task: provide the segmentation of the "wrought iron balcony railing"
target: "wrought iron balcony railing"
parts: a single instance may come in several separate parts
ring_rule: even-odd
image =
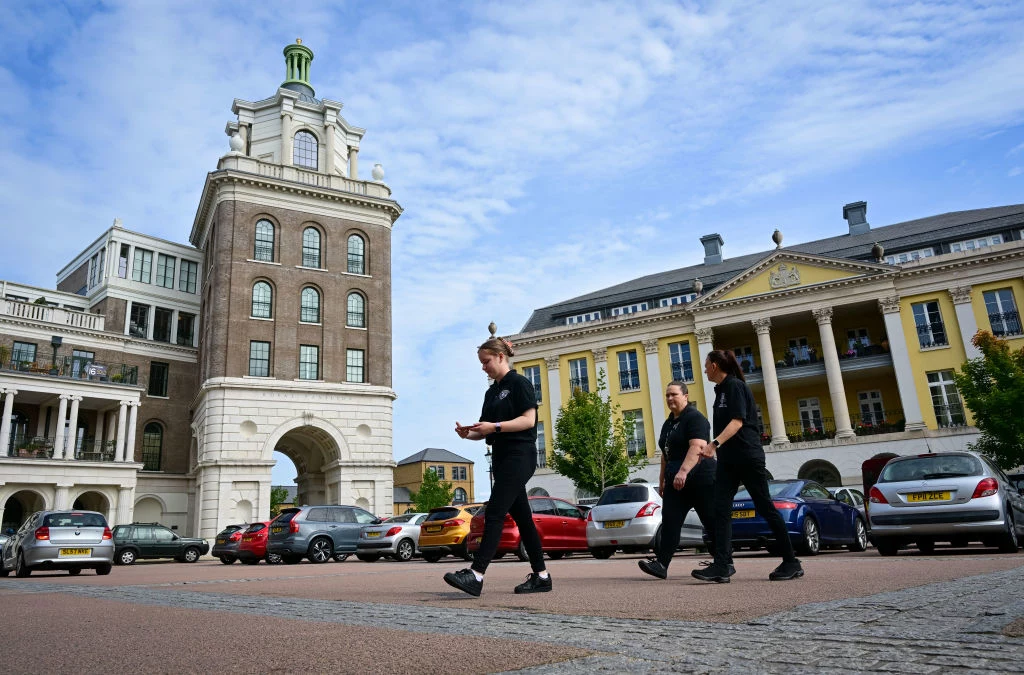
[[[570,391],[577,389],[579,389],[584,392],[589,392],[589,383],[587,377],[573,378],[571,377],[569,380]]]
[[[851,424],[856,435],[871,435],[904,431],[905,427],[904,413],[901,409],[893,410],[875,411],[856,414],[851,414]]]
[[[624,392],[629,391],[635,391],[640,389],[640,378],[638,370],[624,370],[619,372],[620,382],[620,390]]]
[[[90,381],[109,382],[136,385],[138,381],[138,367],[122,363],[101,363],[68,356],[37,357],[33,360],[22,358],[0,360],[0,370],[6,370],[45,375],[60,378]]]
[[[966,417],[964,407],[960,404],[952,404],[948,405],[937,405],[933,406],[938,428],[953,428],[967,426]]]
[[[993,334],[999,337],[1014,336],[1024,333],[1018,311],[1008,311],[1010,312],[997,313],[988,315],[989,320],[992,327]]]
[[[797,442],[830,439],[835,437],[836,431],[834,419],[830,417],[822,417],[814,416],[809,420],[789,421],[785,422],[787,436],[791,442]]]
[[[948,345],[948,339],[943,322],[934,322],[932,323],[918,324],[917,329],[920,347],[925,348]]]

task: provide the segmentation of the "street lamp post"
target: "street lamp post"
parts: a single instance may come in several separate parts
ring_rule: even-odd
[[[487,451],[485,455],[486,460],[488,465],[489,485],[492,491],[493,489],[493,476],[492,459],[492,455],[490,446],[487,446]]]

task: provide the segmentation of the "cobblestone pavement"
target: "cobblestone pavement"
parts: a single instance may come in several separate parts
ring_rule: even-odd
[[[815,603],[739,624],[650,620],[413,605],[384,604],[256,596],[196,591],[183,591],[181,583],[115,587],[0,579],[0,593],[60,593],[146,606],[225,611],[230,613],[403,630],[416,633],[446,633],[456,626],[459,634],[574,647],[594,652],[590,656],[517,671],[522,673],[663,672],[712,672],[775,673],[870,672],[930,673],[948,670],[978,672],[1024,672],[1024,639],[1004,636],[1003,631],[1013,621],[1024,618],[1024,603],[1019,594],[1024,585],[1024,567],[853,599]]]

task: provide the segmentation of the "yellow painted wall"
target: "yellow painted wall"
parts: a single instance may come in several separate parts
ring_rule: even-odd
[[[972,307],[979,329],[991,331],[992,329],[984,299],[983,292],[988,291],[1006,289],[1012,290],[1015,306],[1020,314],[1024,300],[1024,279],[1011,279],[1002,281],[976,285],[972,285]],[[1024,336],[1010,336],[1005,338],[1010,344],[1011,349],[1018,349],[1024,345]]]
[[[551,439],[553,435],[554,420],[551,418],[549,402],[548,379],[547,369],[543,359],[529,359],[531,360],[516,361],[514,365],[519,374],[524,374],[524,370],[529,367],[539,367],[541,382],[541,398],[537,411],[537,421],[544,424],[545,450],[546,457],[550,455],[552,448]],[[554,402],[556,412],[560,407],[562,402]],[[566,391],[563,384],[562,393]]]
[[[649,397],[650,381],[648,377],[645,351],[641,342],[632,342],[607,348],[607,384],[612,405],[618,404],[623,412],[630,410],[642,410],[647,453],[650,457],[656,449],[656,441],[654,437],[654,427],[655,423],[660,428],[663,418],[654,418],[650,409]],[[634,391],[622,392],[620,388],[619,352],[636,351],[640,385],[640,389]]]
[[[887,411],[903,409],[894,372],[890,372],[884,375],[879,375],[870,379],[860,379],[853,381],[844,381],[844,385],[848,407],[851,416],[860,415],[860,404],[857,392],[877,390],[881,393],[883,408]],[[898,420],[892,419],[893,423]]]
[[[707,416],[708,412],[704,400],[704,386],[703,365],[700,360],[697,342],[694,334],[685,334],[659,339],[659,366],[661,370],[661,380],[666,387],[672,379],[671,357],[669,347],[672,343],[689,342],[694,381],[686,383],[689,393],[689,399],[697,405],[701,412]],[[655,413],[655,417],[661,421],[667,418],[669,412],[662,395],[662,404],[660,410]]]
[[[445,477],[441,480],[452,483],[453,489],[462,488],[466,491],[468,502],[473,503],[475,499],[474,482],[474,464],[470,462],[418,462],[394,467],[393,482],[395,487],[406,487],[413,493],[420,489],[424,472],[428,466],[444,466]],[[467,466],[467,480],[452,480],[452,469],[456,466]]]
[[[821,267],[807,263],[791,263],[787,261],[785,265],[789,268],[795,267],[800,272],[801,284],[787,288],[796,288],[859,276],[860,273],[828,267]],[[781,289],[772,289],[769,282],[770,273],[778,270],[778,262],[771,267],[741,284],[724,295],[720,299],[724,300],[768,293]]]

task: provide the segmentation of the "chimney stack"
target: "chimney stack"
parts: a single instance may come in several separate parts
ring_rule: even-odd
[[[716,265],[722,263],[722,247],[725,243],[719,234],[715,233],[701,237],[700,240],[704,247],[705,251],[705,255],[704,264],[709,265]]]
[[[846,204],[843,208],[843,217],[848,223],[850,236],[857,235],[866,233],[870,231],[870,225],[866,220],[867,203],[862,201]]]

